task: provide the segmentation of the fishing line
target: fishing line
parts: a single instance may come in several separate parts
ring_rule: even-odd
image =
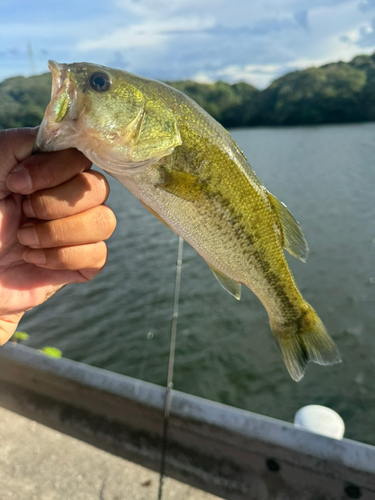
[[[173,378],[175,354],[178,313],[180,289],[182,265],[183,245],[184,240],[179,236],[175,283],[173,308],[171,328],[170,343],[168,368],[167,379],[164,408],[163,430],[162,439],[162,451],[160,469],[158,500],[162,500],[163,485],[165,476],[166,459],[168,435],[168,428],[172,394],[173,384]]]

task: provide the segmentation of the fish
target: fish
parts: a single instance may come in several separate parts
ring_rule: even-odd
[[[260,181],[230,134],[194,101],[184,94],[164,83],[127,72],[85,62],[66,64],[49,61],[52,78],[51,100],[48,105],[36,139],[34,151],[54,151],[72,147],[77,148],[95,164],[121,183],[153,214],[169,228],[191,245],[206,262],[223,288],[238,300],[241,295],[241,284],[245,285],[260,299],[268,314],[270,326],[286,367],[293,380],[298,381],[303,377],[308,361],[323,365],[338,364],[341,360],[339,351],[314,309],[302,297],[286,260],[284,250],[305,263],[308,253],[308,246],[299,224],[284,204],[271,194]]]

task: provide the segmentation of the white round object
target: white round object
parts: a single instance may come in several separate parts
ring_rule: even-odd
[[[299,409],[294,418],[294,423],[297,427],[301,427],[315,433],[330,437],[336,439],[342,439],[345,431],[345,425],[343,420],[338,413],[331,409],[320,405],[309,405]]]

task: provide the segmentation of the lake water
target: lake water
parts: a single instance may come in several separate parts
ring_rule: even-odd
[[[237,301],[222,289],[205,263],[190,246],[184,245],[180,310],[177,339],[175,389],[241,408],[289,421],[300,407],[309,404],[324,404],[336,410],[346,422],[348,437],[375,445],[375,123],[353,125],[293,128],[243,129],[230,131],[261,180],[272,193],[285,203],[300,222],[310,246],[310,254],[306,264],[288,259],[304,297],[316,309],[341,351],[344,363],[331,367],[309,365],[304,379],[298,385],[289,377],[272,336],[263,306],[248,289],[244,289],[241,301]],[[32,336],[26,344],[38,348],[49,345],[61,348],[65,357],[162,385],[166,382],[168,350],[178,238],[153,216],[117,182],[111,179],[110,205],[116,213],[119,225],[109,243],[109,258],[105,270],[89,284],[66,287],[44,305],[26,314],[20,326]]]

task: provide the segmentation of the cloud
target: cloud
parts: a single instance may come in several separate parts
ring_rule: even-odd
[[[191,34],[202,32],[212,27],[214,23],[213,19],[208,18],[203,20],[196,17],[184,18],[179,17],[158,23],[150,21],[140,24],[132,25],[126,28],[117,29],[110,34],[102,37],[97,37],[79,42],[76,47],[80,51],[89,51],[97,49],[106,50],[112,50],[114,46],[118,49],[125,49],[150,46],[154,47],[166,42],[169,37],[179,35],[184,33]]]
[[[363,25],[359,31],[359,35],[356,41],[354,42],[360,47],[365,48],[369,47],[371,48],[374,46],[375,42],[375,17],[373,17],[370,24]]]
[[[375,0],[362,0],[359,4],[359,8],[362,12],[366,13],[372,10],[375,10]]]
[[[232,83],[240,81],[244,81],[252,84],[258,88],[262,88],[268,85],[270,79],[274,79],[276,74],[277,75],[282,72],[284,67],[280,65],[261,65],[252,64],[243,66],[235,65],[231,65],[216,72],[216,78],[223,79]]]
[[[369,53],[375,50],[374,24],[371,14],[375,8],[375,0],[230,0],[106,0],[90,0],[90,9],[85,2],[77,4],[74,0],[52,3],[47,0],[40,0],[40,10],[25,0],[5,0],[5,6],[0,25],[0,42],[3,53],[0,68],[0,79],[13,74],[27,74],[29,66],[27,58],[27,45],[31,40],[38,69],[46,67],[47,54],[40,52],[48,50],[48,57],[67,62],[86,60],[105,65],[114,65],[145,76],[167,80],[189,78],[212,80],[223,79],[228,81],[245,80],[262,88],[285,72],[340,59],[347,60],[362,51]],[[18,55],[11,57],[9,49],[18,50]],[[59,22],[55,21],[57,8]]]

